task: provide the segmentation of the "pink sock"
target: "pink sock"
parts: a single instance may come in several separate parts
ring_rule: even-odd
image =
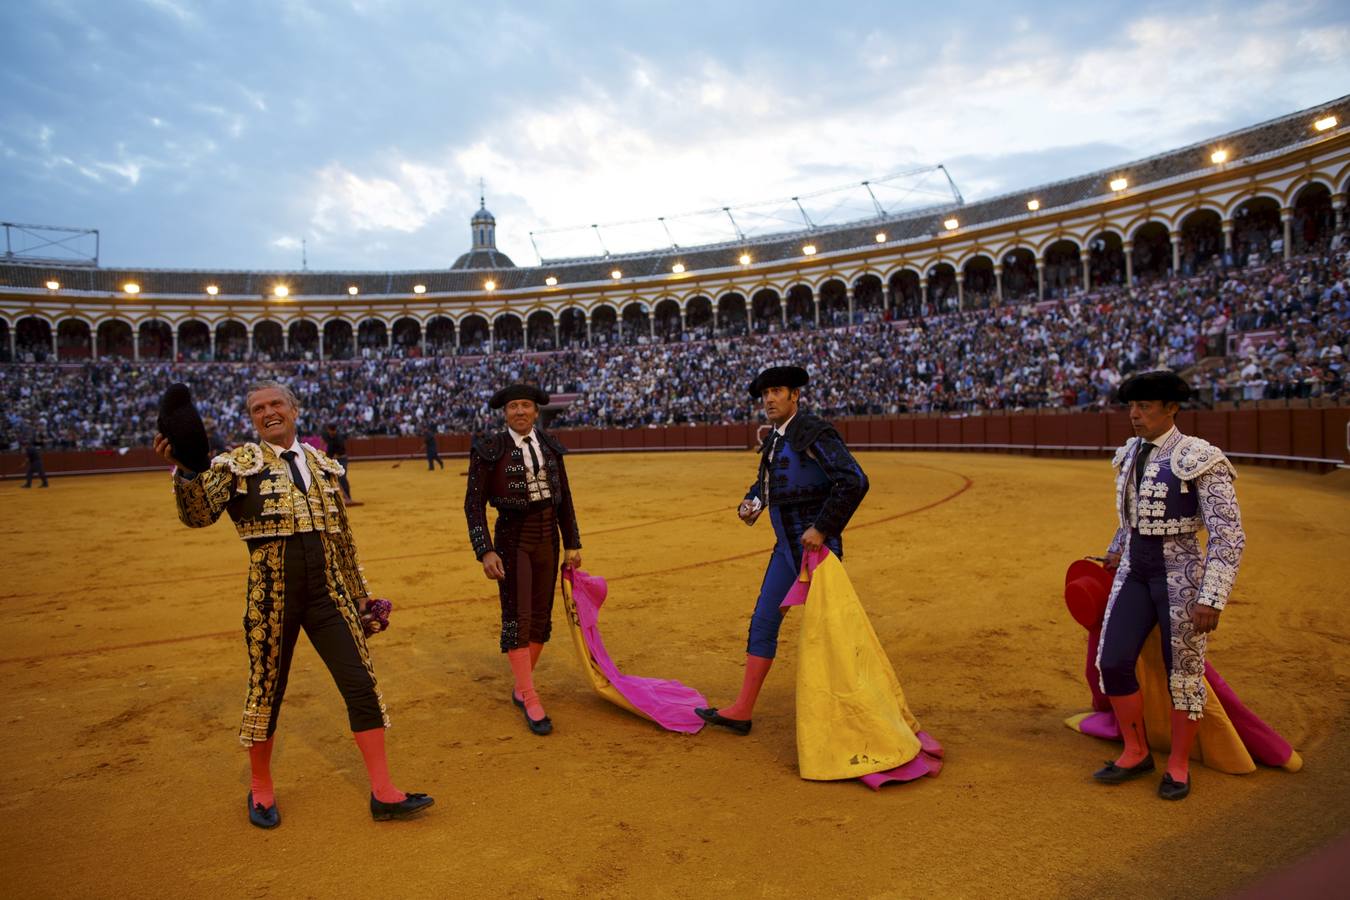
[[[248,748],[251,770],[250,787],[254,804],[259,804],[268,809],[275,804],[274,788],[270,772],[270,761],[274,744],[274,736],[264,741],[256,741]]]
[[[373,795],[382,803],[396,803],[406,799],[406,794],[394,787],[389,771],[385,746],[385,739],[383,726],[352,734],[362,755],[367,769]]]
[[[518,648],[507,651],[508,661],[511,667],[515,683],[516,693],[524,702],[526,711],[530,718],[537,721],[547,716],[533,685],[529,648]]]

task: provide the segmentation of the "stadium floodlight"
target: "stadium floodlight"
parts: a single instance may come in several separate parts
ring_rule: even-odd
[[[484,282],[484,289],[489,292],[495,291],[497,286],[495,280],[489,279]]]
[[[1210,158],[1211,162],[1216,165],[1224,163],[1228,157],[1227,151],[1223,149],[1217,149],[1211,153]]]
[[[556,286],[559,280],[554,276],[551,275],[546,277],[545,284],[550,287]]]
[[[46,288],[50,291],[55,291],[59,290],[61,285],[58,281],[54,280],[48,280],[45,284]]]
[[[1122,177],[1117,177],[1109,182],[1110,189],[1114,192],[1119,192],[1125,190],[1128,186],[1128,182],[1126,178]]]
[[[287,285],[278,283],[280,284],[275,285],[273,289],[273,296],[278,299],[283,299],[289,297],[289,289]]]
[[[139,294],[141,289],[139,284],[134,282],[128,282],[123,285],[123,292],[130,295],[134,295]]]
[[[807,256],[814,255],[817,251],[815,244],[807,244],[802,247],[802,253]]]
[[[209,296],[214,297],[218,295],[219,289],[217,285],[212,284],[205,287],[205,291]]]
[[[424,294],[428,288],[423,284],[418,284],[413,286],[413,292],[416,294]]]
[[[675,274],[681,274],[685,272],[686,268],[682,262],[676,262],[672,267],[672,272]]]
[[[348,287],[347,291],[349,295],[354,297],[359,294],[359,289],[357,285],[352,285]]]
[[[960,223],[955,217],[946,219],[943,223],[945,229],[949,231],[957,229]]]
[[[1026,206],[1029,211],[1034,212],[1038,211],[1040,207],[1040,203],[1038,199],[1032,199],[1027,202]]]
[[[622,278],[622,274],[621,270],[617,269],[612,270],[610,274],[610,278],[617,280]]]
[[[1317,131],[1322,132],[1329,130],[1337,126],[1338,121],[1337,117],[1333,115],[1324,117],[1314,122],[1314,127]]]
[[[887,236],[885,232],[879,232],[875,235],[875,239],[877,243],[885,243],[887,239]]]
[[[746,266],[750,264],[752,260],[751,257],[748,253],[742,253],[739,257],[739,262],[742,266]]]

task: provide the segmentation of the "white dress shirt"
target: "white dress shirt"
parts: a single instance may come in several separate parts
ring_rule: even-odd
[[[305,452],[297,436],[289,447],[283,447],[264,441],[284,463],[285,461],[281,454],[287,451],[293,451],[297,454],[295,459],[296,465],[300,472],[303,482],[300,486],[302,493],[307,493],[309,489],[311,474],[310,474]],[[294,481],[289,464],[286,468],[287,476]]]
[[[1134,528],[1138,526],[1138,494],[1134,472],[1134,465],[1132,465],[1130,474],[1126,481],[1127,512],[1129,521]],[[1145,467],[1153,462],[1158,449],[1165,445],[1177,429],[1175,425],[1152,441],[1145,440],[1143,443],[1152,444],[1154,449],[1150,452],[1149,459],[1144,462]],[[1141,443],[1137,450],[1134,458],[1137,463],[1139,453],[1143,451],[1143,444]]]

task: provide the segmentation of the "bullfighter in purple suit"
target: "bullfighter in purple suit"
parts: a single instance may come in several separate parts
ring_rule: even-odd
[[[1173,372],[1159,371],[1136,374],[1122,381],[1117,397],[1127,405],[1135,434],[1114,455],[1119,526],[1107,552],[1107,567],[1117,565],[1097,654],[1102,686],[1118,719],[1125,746],[1121,756],[1093,775],[1100,782],[1117,785],[1155,770],[1144,728],[1142,700],[1134,668],[1145,638],[1156,624],[1161,629],[1161,643],[1172,699],[1170,756],[1158,793],[1163,799],[1182,800],[1190,791],[1189,757],[1205,702],[1204,671],[1207,634],[1215,629],[1232,589],[1245,540],[1234,489],[1235,469],[1220,449],[1200,438],[1181,434],[1175,426],[1175,416],[1190,394],[1189,386]],[[1197,536],[1202,527],[1209,536],[1203,556]]]

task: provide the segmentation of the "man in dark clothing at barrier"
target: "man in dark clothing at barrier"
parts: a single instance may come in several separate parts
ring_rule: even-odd
[[[349,480],[346,473],[349,465],[346,441],[346,435],[338,431],[337,424],[329,423],[323,429],[322,436],[327,447],[326,453],[331,458],[337,461],[344,471],[338,478],[339,485],[342,491],[345,505],[349,507],[363,505],[358,501],[354,501],[351,495]]]
[[[443,471],[444,464],[439,455],[437,444],[437,432],[433,425],[428,424],[425,428],[423,435],[425,446],[425,453],[429,471],[433,471],[437,463]]]
[[[49,485],[43,464],[41,453],[43,444],[41,437],[34,432],[27,440],[24,447],[27,461],[26,481],[23,488],[31,488],[33,478],[35,475],[41,479],[41,487],[46,489]]]

